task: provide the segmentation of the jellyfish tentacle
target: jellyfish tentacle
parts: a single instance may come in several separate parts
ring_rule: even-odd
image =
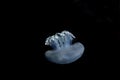
[[[60,47],[59,46],[57,39],[53,36],[51,36],[47,38],[45,42],[45,45],[49,45],[54,48],[56,49]]]
[[[60,33],[55,34],[59,37],[59,40],[58,40],[61,48],[65,47],[64,46],[64,42],[63,35]]]
[[[61,32],[65,35],[65,45],[66,47],[70,45],[71,45],[73,38],[75,38],[75,36],[71,33],[67,31],[66,31]]]
[[[50,43],[50,38],[52,37],[48,37],[45,42],[45,45],[49,45]]]
[[[65,36],[66,34],[65,39],[65,47],[66,47],[70,46],[71,42],[70,38],[66,33]]]
[[[51,42],[50,42],[52,47],[54,48],[55,45],[55,49],[60,49],[60,46],[57,38],[53,35],[51,38]]]
[[[62,32],[61,35],[61,39],[63,40],[61,40],[64,48],[65,46],[65,36]]]
[[[55,40],[57,44],[55,44],[59,47],[56,48],[59,49],[61,48],[61,43],[59,37],[56,35],[54,35]]]
[[[67,47],[65,46],[69,45],[69,39],[67,42],[66,35],[63,33],[61,33],[62,37],[63,47]]]
[[[68,35],[68,38],[72,41],[74,37],[75,39],[75,36],[71,33],[67,31],[63,31],[64,35],[65,33],[67,37]]]

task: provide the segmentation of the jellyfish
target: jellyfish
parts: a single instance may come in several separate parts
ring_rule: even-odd
[[[79,42],[77,42],[73,44],[72,45],[72,41],[75,37],[73,34],[68,31],[65,30],[60,33],[56,33],[55,35],[49,36],[50,37],[46,38],[45,45],[51,46],[53,49],[54,50],[49,50],[45,52],[45,57],[46,57],[48,61],[58,64],[69,64],[74,62],[78,60],[83,55],[84,51],[84,49],[85,49],[83,44]]]

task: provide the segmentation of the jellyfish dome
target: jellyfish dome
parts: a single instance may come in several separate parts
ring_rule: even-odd
[[[45,45],[48,45],[52,47],[53,49],[54,50],[49,50],[45,52],[45,57],[51,62],[58,64],[68,64],[74,62],[79,59],[82,55],[84,51],[84,49],[85,49],[83,44],[79,42],[77,42],[73,44],[72,45],[72,41],[75,37],[73,34],[68,31],[62,31],[61,33],[57,33],[54,35],[47,38],[45,42]]]

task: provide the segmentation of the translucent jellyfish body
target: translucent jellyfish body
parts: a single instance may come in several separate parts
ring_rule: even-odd
[[[77,42],[73,44],[72,45],[72,41],[75,37],[73,34],[68,31],[62,31],[61,33],[57,33],[54,35],[47,38],[45,42],[45,45],[49,45],[54,48],[52,49],[54,50],[49,50],[45,52],[45,57],[50,61],[57,64],[68,64],[74,62],[79,59],[82,55],[84,51],[85,48],[84,47],[82,43],[78,42]]]

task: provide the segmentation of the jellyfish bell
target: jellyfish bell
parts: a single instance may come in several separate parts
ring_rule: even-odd
[[[59,49],[60,50],[50,50],[45,53],[46,58],[50,61],[58,64],[66,64],[71,63],[79,59],[82,55],[84,51],[84,46],[80,43],[76,43],[68,47]]]
[[[48,60],[54,63],[59,64],[68,64],[74,62],[79,59],[82,55],[84,51],[84,49],[85,49],[83,44],[79,42],[72,44],[73,37],[74,38],[76,37],[71,33],[67,31],[63,31],[63,32],[55,34],[56,35],[50,36],[50,37],[46,39],[45,45],[49,45],[54,48],[52,49],[54,50],[49,50],[45,52],[45,55]]]

